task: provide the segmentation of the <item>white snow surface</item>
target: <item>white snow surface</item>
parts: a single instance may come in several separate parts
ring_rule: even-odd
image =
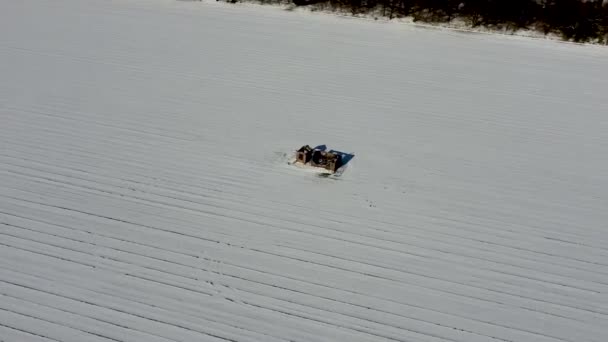
[[[285,11],[271,7],[163,0],[0,0],[0,341],[482,341],[608,341],[608,49],[528,39],[436,31],[394,24]],[[303,144],[320,145],[356,154],[341,177],[333,180],[287,164],[292,152]]]

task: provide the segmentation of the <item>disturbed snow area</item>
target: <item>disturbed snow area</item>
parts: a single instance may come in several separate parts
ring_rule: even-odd
[[[163,0],[95,1],[45,0],[0,2],[0,340],[7,341],[464,341],[605,341],[608,337],[608,118],[606,49],[532,40],[428,30],[398,25],[282,11],[277,8]],[[324,144],[356,155],[340,179],[325,178],[287,164],[291,152],[304,144]]]

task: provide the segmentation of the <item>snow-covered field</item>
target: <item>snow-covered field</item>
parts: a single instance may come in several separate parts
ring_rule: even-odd
[[[0,341],[465,341],[607,341],[608,329],[608,49],[525,39],[426,30],[404,25],[283,11],[273,7],[165,0],[0,0]],[[319,144],[355,154],[342,177],[333,179],[285,164],[292,151],[304,144]]]

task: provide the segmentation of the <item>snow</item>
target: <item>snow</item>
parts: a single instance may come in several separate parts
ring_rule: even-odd
[[[605,341],[608,337],[608,117],[606,48],[521,38],[429,30],[405,25],[291,12],[271,7],[163,0],[110,0],[104,1],[42,0],[0,2],[0,335],[1,341]],[[306,143],[356,154],[341,177],[333,179],[287,164],[292,152]]]

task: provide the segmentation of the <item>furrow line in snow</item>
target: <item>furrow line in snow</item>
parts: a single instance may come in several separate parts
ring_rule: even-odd
[[[143,177],[158,182],[170,182],[187,186],[187,183],[182,183],[172,180],[167,176],[173,176],[172,172],[176,172],[179,170],[169,168],[161,175],[150,172],[146,174],[145,170],[154,170],[155,165],[138,162],[136,163],[131,159],[123,159],[100,155],[92,152],[85,157],[87,161],[81,160],[74,166],[69,157],[77,158],[85,155],[74,154],[73,151],[63,151],[60,149],[54,149],[42,148],[36,147],[44,152],[62,154],[56,157],[58,161],[64,161],[73,167],[84,166],[99,169],[118,167],[126,168],[128,166],[139,170],[136,172],[129,169],[131,177]],[[213,178],[198,174],[178,173],[174,175],[180,178],[190,179],[195,178],[196,183],[191,186],[206,191],[211,191],[219,193],[227,192],[233,194],[238,195],[237,189],[225,189],[228,187],[244,189],[235,181],[240,179],[218,175]],[[38,153],[33,153],[28,150],[13,149],[10,154],[1,154],[6,158],[28,160],[32,159],[12,155],[15,153],[26,153],[32,157],[38,156]],[[207,186],[203,188],[202,184],[207,185],[215,184],[214,188]],[[184,172],[183,168],[178,172]],[[79,168],[74,169],[79,171]],[[216,185],[221,185],[221,188]]]
[[[155,160],[147,156],[147,151],[153,146],[161,151],[176,153],[183,153],[187,151],[191,153],[194,158],[197,154],[192,152],[194,148],[205,149],[204,140],[200,139],[190,140],[182,144],[173,144],[163,143],[156,140],[152,143],[147,139],[133,135],[117,135],[116,132],[105,132],[97,130],[86,130],[86,133],[81,133],[77,129],[66,132],[61,124],[55,130],[51,125],[47,124],[41,128],[37,128],[39,135],[35,137],[28,137],[28,139],[23,139],[23,134],[19,133],[31,132],[39,120],[33,120],[32,124],[18,124],[14,122],[10,122],[12,133],[16,136],[4,140],[9,144],[27,144],[30,146],[38,147],[46,145],[53,146],[48,140],[63,142],[59,146],[60,150],[63,151],[74,149],[82,151],[91,152],[90,149],[85,149],[82,145],[70,143],[70,141],[87,140],[94,141],[97,149],[102,150],[106,148],[108,152],[105,156],[114,156],[115,149],[118,145],[126,153],[130,152],[137,157],[137,161],[151,160]],[[223,161],[232,161],[235,165],[240,166],[246,163],[243,158],[227,151],[219,152],[218,150],[217,156],[221,157]],[[255,167],[260,167],[253,163],[251,171],[255,171]],[[250,175],[240,175],[245,179]],[[212,150],[205,153],[212,153],[215,151]],[[185,163],[185,160],[180,160],[181,163]],[[211,156],[206,156],[207,161]],[[20,125],[21,131],[17,129]],[[24,119],[19,118],[20,122]],[[42,131],[44,135],[40,134]]]
[[[116,341],[121,342],[121,340],[114,339],[104,335],[81,329],[73,327],[73,326],[55,322],[51,319],[46,319],[38,317],[32,314],[27,314],[22,312],[19,307],[12,309],[7,308],[4,303],[0,302],[0,312],[8,313],[22,318],[33,320],[37,322],[42,322],[54,328],[48,330],[61,330],[61,328],[67,329],[75,331],[79,333],[81,339],[88,341]],[[72,341],[79,341],[76,339],[72,339]],[[5,315],[0,314],[0,318]],[[62,327],[59,329],[55,328],[57,327]]]
[[[31,129],[35,128],[49,132],[56,132],[50,128],[49,121],[44,125],[40,125],[40,120],[26,120],[27,115],[33,115],[51,118],[53,123],[57,125],[61,124],[60,120],[67,121],[62,124],[67,124],[71,126],[77,126],[73,124],[74,122],[80,124],[85,128],[89,129],[95,126],[116,131],[130,133],[130,135],[121,135],[114,138],[123,139],[129,137],[133,137],[133,134],[149,136],[156,138],[169,138],[168,144],[174,140],[189,142],[198,140],[193,138],[182,138],[184,137],[162,134],[167,132],[159,127],[150,127],[150,129],[156,128],[156,131],[143,130],[134,128],[132,123],[128,125],[119,121],[114,124],[111,123],[116,121],[86,120],[82,120],[81,116],[74,117],[77,113],[64,113],[67,115],[60,115],[53,112],[57,108],[49,108],[45,111],[35,108],[31,104],[26,107],[4,106],[1,110],[12,111],[19,114],[18,117],[19,122],[11,122],[11,127],[16,127],[20,126]],[[77,136],[78,131],[64,131],[65,136]],[[89,133],[99,135],[101,130],[96,130],[86,131]]]
[[[138,300],[136,295],[127,296],[119,292],[114,292],[97,290],[93,290],[82,287],[82,285],[78,283],[65,283],[66,286],[105,296],[109,296],[122,299],[132,303],[140,304],[152,308],[157,308],[164,311],[169,309],[162,308],[158,303],[152,304]],[[78,301],[86,302],[87,304],[99,306],[124,313],[140,317],[139,314],[130,312],[129,310],[123,311],[125,309],[118,309],[122,306],[114,307],[119,303],[113,303],[112,308],[105,306],[109,304],[96,304],[87,299],[84,300],[73,297],[77,294],[71,293],[68,295],[63,295],[47,290],[41,289],[27,285],[14,284],[17,286],[23,286],[28,288],[34,290],[59,296]],[[10,270],[19,273],[38,278],[42,278],[38,274],[34,275],[18,270]],[[200,319],[200,311],[199,314],[193,315],[190,312],[189,314]],[[259,319],[261,315],[254,315]],[[130,309],[131,305],[125,307]],[[189,323],[187,319],[184,323]],[[171,314],[168,310],[167,314]],[[149,318],[141,316],[141,318]],[[306,337],[311,339],[311,336]],[[258,325],[262,323],[261,320]],[[331,324],[327,325],[331,327]]]
[[[49,337],[19,328],[13,327],[3,323],[0,323],[0,327],[3,327],[0,330],[0,334],[2,334],[3,338],[10,338],[7,340],[0,340],[4,342],[12,341],[14,336],[15,341],[23,340],[27,335],[28,341],[33,337],[37,340],[34,341],[50,341],[63,342],[60,340],[54,339]],[[11,337],[11,333],[17,333],[12,336]]]
[[[371,270],[363,271],[359,271],[335,265],[327,261],[323,262],[299,257],[282,254],[275,252],[253,249],[256,251],[261,253],[274,255],[280,257],[291,259],[302,262],[326,267],[340,271],[344,271],[370,277],[378,278],[399,284],[407,284],[411,286],[420,286],[413,283],[409,283],[402,279],[390,277],[390,276],[371,273]],[[545,302],[550,304],[568,307],[574,309],[588,312],[593,314],[608,315],[606,312],[593,310],[583,307],[570,306],[566,304],[551,302]],[[487,301],[489,300],[470,295],[466,296],[450,291],[437,289],[433,289],[438,291],[453,295],[457,295],[471,299],[475,299],[480,300]],[[457,285],[463,285],[485,290],[501,293],[501,291],[497,291],[493,289],[473,286],[469,284],[461,284],[453,281],[451,282]],[[527,297],[521,296],[511,293],[505,293],[507,294],[527,299]],[[422,275],[423,277],[432,279],[434,278],[427,275]],[[371,266],[388,269],[389,268],[373,265],[369,264]],[[395,270],[400,273],[410,273],[407,271],[403,271]],[[535,301],[543,302],[543,300],[535,299]],[[503,302],[496,302],[499,304],[507,304]],[[550,313],[542,312],[542,313],[551,315]],[[415,272],[411,274],[417,275]],[[366,264],[361,262],[357,263]]]
[[[121,249],[117,249],[122,251],[136,254],[142,256],[144,256],[158,260],[169,262],[168,260],[155,258],[148,255],[145,255],[131,251]],[[566,317],[544,311],[539,311],[547,314],[566,318],[577,319],[573,317]],[[461,294],[441,289],[433,288],[436,290],[449,293],[456,295],[460,295]],[[519,297],[530,299],[530,300],[544,302],[544,301],[532,297],[522,296]],[[223,263],[237,267],[244,267],[239,265],[227,262]],[[492,289],[491,291],[497,293],[509,294],[509,293]],[[428,279],[434,279],[434,277],[422,274],[420,276],[424,277]],[[402,282],[404,281],[394,278],[387,278],[387,279],[398,282]],[[476,298],[484,301],[488,301],[490,299],[480,297],[476,297]],[[468,286],[472,285],[459,283],[452,281],[451,283],[464,285]],[[31,230],[33,229],[18,226],[14,226],[23,229]],[[488,290],[488,289],[482,287],[472,286],[479,289]],[[192,267],[191,265],[179,264],[179,265],[188,267]],[[187,255],[182,252],[171,251],[180,254]],[[378,265],[368,264],[369,266],[379,267]],[[408,271],[408,274],[414,274],[418,275],[418,274],[411,272],[413,271]],[[199,258],[198,255],[188,255],[193,257]],[[561,305],[556,303],[550,302],[546,302],[555,305]],[[74,240],[79,241],[85,243],[89,243],[81,240]],[[410,283],[410,285],[417,286],[415,283]],[[47,234],[46,232],[42,232],[40,233]],[[129,242],[134,244],[134,242],[129,241]],[[206,258],[202,258],[204,259],[210,261]],[[66,239],[71,239],[70,237]],[[126,241],[125,239],[121,241]],[[110,248],[115,248],[114,246]],[[161,268],[157,270],[162,270]],[[353,271],[352,269],[348,271]],[[251,268],[245,267],[249,269]],[[10,225],[13,226],[15,225]],[[37,230],[32,230],[35,231]],[[155,248],[157,247],[152,247]],[[437,279],[440,280],[442,279]],[[500,302],[495,302],[498,303]]]
[[[172,341],[177,341],[171,337],[171,334],[164,333],[163,336],[149,333],[127,326],[127,324],[136,325],[141,322],[142,318],[131,313],[122,311],[108,306],[102,306],[92,303],[91,300],[81,300],[36,288],[26,285],[0,280],[4,285],[3,292],[18,293],[14,295],[4,294],[7,296],[34,304],[66,312],[75,315],[89,318],[93,320],[117,326],[123,329],[137,332],[144,337],[143,341],[148,341],[152,336],[155,340]],[[35,302],[23,297],[29,294],[38,300]],[[265,339],[274,340],[273,336],[261,334]],[[217,323],[217,321],[210,321],[202,316],[198,318],[212,322]],[[61,299],[61,304],[52,300],[53,299]],[[82,309],[81,312],[77,312],[76,307]],[[245,331],[248,333],[258,333],[253,331]],[[245,330],[235,326],[230,327]],[[146,328],[151,329],[148,325]]]
[[[191,235],[189,236],[193,237],[195,236]],[[210,239],[205,239],[208,240]],[[199,237],[198,235],[197,237]],[[215,240],[214,239],[214,241],[215,241]],[[219,240],[218,239],[218,241],[219,241]],[[225,243],[225,242],[224,241],[224,243]]]
[[[219,205],[213,204],[208,203],[205,205],[223,209],[227,209],[227,207],[217,206]],[[197,204],[201,203],[194,201],[190,199],[181,199],[179,200]],[[61,182],[57,180],[49,178],[43,178],[52,182]],[[129,196],[131,197],[143,200],[142,198],[135,196]],[[476,257],[464,254],[463,256],[476,258]],[[317,225],[314,227],[318,228],[323,229],[323,227]],[[76,186],[81,186],[71,183],[65,183]],[[517,265],[513,264],[511,266],[522,267]],[[102,191],[110,194],[113,192]],[[173,199],[179,199],[174,197],[168,197]],[[89,188],[92,189],[98,190],[100,189],[94,188]],[[248,214],[257,215],[251,212]],[[166,205],[170,205],[172,204],[162,203]],[[351,234],[360,236],[357,234],[351,233]],[[396,242],[403,244],[405,242]],[[442,252],[451,253],[451,252],[442,251]],[[380,238],[374,238],[376,239],[383,240]],[[487,259],[485,260],[492,261],[491,259]],[[162,196],[167,197],[166,195],[159,195]],[[287,219],[279,219],[283,221]],[[343,231],[344,233],[348,233],[347,231]],[[69,177],[75,178],[72,176],[66,176]],[[554,264],[557,265],[562,266],[564,265]],[[296,223],[295,221],[290,223]],[[364,236],[368,238],[370,236]],[[384,239],[386,241],[392,241],[388,240]]]
[[[575,286],[570,284],[567,285],[558,281],[551,281],[544,279],[527,275],[525,276],[516,271],[519,269],[528,269],[525,267],[499,261],[494,261],[477,257],[473,257],[473,259],[482,260],[496,264],[513,266],[514,268],[513,272],[508,272],[494,268],[482,268],[500,273],[533,280],[545,282],[560,286],[564,286],[574,288],[581,290],[593,291],[597,292],[598,291],[579,286]],[[417,255],[410,251],[406,252],[401,249],[396,249],[385,245],[381,246],[377,244],[369,243],[365,243],[348,239],[340,238],[331,235],[323,234],[319,235],[331,239],[333,239],[358,244],[362,244],[369,247],[376,248],[380,248],[402,254],[413,255]],[[295,230],[292,228],[283,228],[283,226],[276,226],[267,222],[266,222],[249,219],[245,221],[255,223],[265,226],[273,226],[276,228],[284,230]],[[534,270],[537,272],[544,273],[550,275],[564,277],[560,274],[557,274],[547,271]],[[177,207],[190,211],[201,212],[201,209],[194,209],[181,206]],[[239,220],[243,220],[243,218],[239,218],[232,216],[228,216],[220,215],[221,216],[228,217]],[[161,205],[175,206],[175,203],[161,203]],[[426,258],[428,256],[424,254],[418,254],[418,257]],[[458,255],[451,253],[442,251],[442,253],[449,255]],[[453,256],[446,259],[438,258],[438,260],[445,260],[453,258]],[[592,283],[598,283],[593,280],[588,280]],[[140,199],[141,200],[148,201],[148,199]],[[306,229],[302,232],[306,233]],[[216,211],[214,214],[218,215]],[[157,201],[151,201],[157,203]],[[414,247],[418,246],[412,245]]]
[[[243,291],[245,290],[240,290]]]
[[[493,328],[494,330],[500,327],[501,326],[495,326],[497,325],[489,324],[494,327]],[[430,323],[437,326],[441,326],[441,324],[438,325],[437,323],[433,322],[428,322]],[[538,339],[543,337],[537,334],[537,340],[540,340]],[[452,328],[457,330],[464,331],[460,328]],[[113,293],[114,296],[116,296],[120,297],[120,295]],[[551,339],[551,341],[554,341],[554,339]],[[466,340],[464,341],[468,341],[470,340]],[[130,298],[129,299],[130,301]]]
[[[596,263],[586,260],[575,258],[571,258],[553,253],[548,253],[541,251],[536,251],[526,248],[520,248],[516,246],[507,245],[487,240],[478,240],[470,238],[471,241],[507,248],[511,248],[517,251],[527,251],[533,253],[550,256],[558,258],[569,259],[595,265],[605,266],[604,264]],[[143,183],[125,179],[107,176],[103,175],[102,177],[109,179],[117,179],[121,181],[135,183],[138,185],[144,185],[164,190],[175,191],[181,193],[186,193],[190,195],[197,196],[208,197],[208,196],[183,190],[181,189],[177,190],[160,186],[155,184]],[[39,163],[35,161],[21,158],[14,158],[21,160],[27,160],[33,163],[48,166],[55,168],[83,173],[87,176],[98,177],[101,175],[84,170],[58,167],[54,167],[49,164]],[[234,203],[235,201],[239,203],[246,204],[253,207],[258,207],[266,209],[272,209],[269,207],[263,206],[259,203],[251,203],[250,201],[238,200],[231,197],[230,202]],[[570,267],[577,269],[602,273],[598,268],[592,270],[573,266],[566,266],[552,261],[542,260],[543,263],[551,264],[564,267]],[[466,248],[470,248],[482,250],[488,252],[493,251],[489,248],[481,248],[477,245],[465,244]],[[450,242],[450,246],[458,246],[458,244],[454,244],[453,240],[457,235],[447,235],[451,238]],[[408,227],[408,234],[402,233],[403,237],[412,235],[412,227]],[[76,178],[89,181],[89,179],[61,174],[63,176]],[[441,239],[432,238],[431,240],[442,243],[448,242]],[[524,259],[540,262],[540,259],[525,257]],[[501,253],[505,255],[515,256],[515,255],[507,253]],[[19,164],[10,164],[15,166],[24,167]],[[377,229],[386,233],[388,231]],[[383,240],[382,238],[374,237],[377,239]],[[395,241],[394,238],[389,241]],[[430,237],[424,236],[428,239]]]
[[[194,280],[198,280],[199,279],[189,277],[184,275],[180,275],[176,273],[167,272],[166,270],[158,269],[145,266],[137,265],[140,267],[153,270],[158,271],[176,276],[182,277]],[[276,285],[270,284],[258,283],[271,286],[277,289],[281,289],[287,291],[296,292],[300,292],[288,288],[282,287]],[[105,257],[107,256],[102,256],[102,258],[125,263],[117,258]],[[255,292],[251,292],[243,288],[238,288],[238,292],[244,292],[248,293],[255,294]],[[312,319],[318,322],[322,322],[326,324],[332,324],[321,320],[310,317],[306,319]],[[347,326],[340,326],[343,328],[349,329],[353,329],[360,332],[365,332],[360,330]],[[432,334],[414,331],[410,329],[407,330],[425,335],[433,336]],[[355,316],[351,316],[341,312],[341,315],[345,315],[349,317],[356,318],[360,318]],[[246,281],[255,282],[251,280],[243,278],[239,278]],[[46,243],[49,245],[60,248],[62,247],[55,245]],[[352,305],[357,305],[355,304],[343,302],[343,304]],[[414,319],[411,317],[403,316],[403,318]],[[370,321],[379,324],[387,324],[385,323]],[[84,253],[89,255],[96,256],[92,253]],[[143,277],[137,277],[151,281],[151,279],[147,279]],[[206,270],[202,269],[205,271],[212,272],[211,270]],[[293,304],[295,304],[294,302],[286,301]],[[30,240],[36,242],[40,242],[36,240]],[[129,276],[132,276],[132,274],[125,274]],[[399,327],[399,329],[404,329],[403,327]],[[5,233],[0,233],[1,234],[8,235]],[[335,300],[337,303],[341,301]],[[309,306],[304,304],[297,304],[302,305]],[[272,310],[270,307],[266,309]],[[371,334],[369,331],[365,333]],[[469,333],[475,334],[474,333],[469,331]],[[168,261],[162,260],[166,263]],[[252,306],[254,304],[248,303]],[[387,335],[383,337],[388,338]],[[303,316],[297,316],[301,318]],[[158,281],[162,284],[163,282]],[[12,234],[8,236],[13,236]],[[185,264],[181,266],[186,266]],[[329,300],[334,300],[333,298]],[[322,310],[324,309],[316,308]],[[367,308],[368,310],[371,308]],[[32,252],[31,250],[28,251]],[[18,248],[20,247],[15,247]],[[163,283],[166,284],[168,283]],[[255,305],[258,306],[260,305]],[[281,312],[284,313],[286,312]],[[430,322],[425,322],[428,323]],[[398,327],[393,327],[396,328]],[[392,339],[394,338],[389,338]]]
[[[548,301],[541,298],[522,294],[516,290],[509,292],[492,287],[485,287],[478,285],[446,279],[408,269],[407,271],[393,268],[368,262],[350,259],[334,255],[320,253],[312,251],[286,246],[281,246],[287,248],[312,254],[316,254],[321,257],[317,260],[325,259],[324,263],[311,258],[306,258],[274,252],[276,256],[287,258],[292,258],[299,261],[316,264],[338,270],[355,273],[367,276],[379,278],[392,282],[402,284],[407,284],[411,286],[431,289],[448,294],[459,296],[463,296],[462,294],[453,290],[445,290],[426,283],[430,280],[437,280],[458,286],[459,285],[481,290],[488,291],[496,295],[503,294],[524,299],[558,306],[562,306],[599,315],[606,316],[608,312],[600,310],[594,310],[579,306],[573,306],[563,303]],[[393,276],[383,275],[370,269],[366,271],[358,271],[354,268],[344,268],[332,262],[332,259],[344,260],[351,263],[363,265],[409,275],[422,277],[426,286],[422,286],[416,283],[406,281],[402,278],[397,278]],[[471,295],[467,295],[466,298],[492,302],[503,305],[508,305],[507,301],[500,301]],[[544,311],[538,311],[546,314],[576,320],[576,317],[567,317],[558,315]],[[268,251],[257,250],[261,253],[272,253]],[[523,309],[537,311],[529,308],[521,307]]]
[[[13,244],[8,244],[0,243],[2,245],[6,247],[52,258],[64,259],[73,263],[87,266],[87,264],[77,261],[77,257],[70,259],[55,255],[60,253],[54,252],[54,255],[49,252],[43,253],[36,249],[31,242],[34,242],[36,247],[40,247],[40,245],[45,245],[47,250],[51,247],[58,249],[63,249],[67,251],[76,252],[66,248],[60,247],[45,243],[41,243],[34,240],[9,235],[3,233],[1,234],[11,238],[4,238]],[[172,287],[178,289],[194,292],[200,295],[210,296],[214,295],[212,291],[207,292],[200,289],[193,289],[178,281],[169,281],[165,279],[160,280],[157,278],[153,278],[153,275],[149,275],[144,272],[138,274],[134,271],[129,271],[129,266],[137,266],[135,264],[120,262],[123,266],[118,273],[131,277]],[[116,264],[118,260],[107,256],[97,256],[100,260],[92,268],[104,270],[108,270],[108,266],[102,264],[104,261],[109,262],[115,262],[111,264],[117,266]],[[141,268],[158,272],[157,270],[147,267],[143,267]],[[165,271],[159,271],[163,273],[171,274]],[[86,254],[81,252],[77,252],[81,254]],[[179,276],[185,278],[187,277]]]
[[[129,310],[123,311],[98,304],[94,304],[85,300],[78,300],[81,302],[88,304],[97,306],[124,314],[132,315],[141,318],[175,326],[182,329],[190,330],[207,335],[217,337],[214,333],[196,330],[197,329],[191,329],[185,326],[178,324],[158,321],[150,317],[147,317],[135,314]],[[247,330],[240,327],[231,325],[227,322],[220,321],[216,319],[212,319],[212,315],[203,316],[197,317],[198,321],[203,320],[207,321],[207,325],[212,323],[218,325],[215,332],[219,332],[228,328],[240,330]],[[17,286],[22,286],[31,289],[47,293],[51,293],[39,288],[18,284],[10,280],[0,280],[2,281]],[[115,292],[98,292],[108,295],[122,298],[127,300],[131,300],[130,298],[122,297]],[[124,274],[124,276],[138,278],[140,280],[145,280],[155,282],[150,279],[146,279],[142,277],[137,277],[130,274]],[[23,273],[25,270],[18,270],[7,268],[5,264],[3,268],[15,272]],[[145,303],[140,303],[153,307],[157,307],[156,305]],[[62,282],[61,277],[59,277],[53,281],[58,281]],[[34,274],[24,273],[32,276],[36,276]],[[225,332],[227,335],[231,335],[232,333]],[[165,284],[163,285],[174,286],[169,284]],[[68,274],[63,274],[64,278]],[[157,282],[159,284],[163,284],[163,282]],[[191,288],[186,290],[193,291]],[[219,338],[226,339],[223,336]],[[67,298],[74,299],[70,297],[64,297]],[[232,340],[232,338],[228,338],[228,340]],[[249,331],[250,333],[254,331]],[[99,291],[92,291],[97,292]]]
[[[107,320],[87,314],[79,313],[69,309],[63,308],[57,305],[51,305],[43,304],[39,301],[34,301],[27,298],[22,298],[28,296],[17,296],[5,293],[8,292],[6,288],[0,288],[1,295],[12,300],[16,300],[37,307],[54,310],[58,310],[49,316],[55,316],[56,313],[59,318],[63,314],[68,314],[68,321],[76,321],[79,317],[88,318],[91,326],[95,324],[90,322],[99,322],[101,326],[97,328],[97,330],[104,331],[112,331],[113,326],[120,329],[118,331],[124,330],[128,333],[135,332],[141,339],[141,341],[178,341],[131,328],[125,325]],[[1,280],[5,285],[14,286],[18,286]],[[20,303],[15,303],[15,307],[21,307]],[[118,335],[125,334],[125,332],[120,333],[114,333]]]
[[[486,339],[490,336],[488,336],[459,328],[446,326],[442,324],[434,322],[421,320],[413,317],[403,316],[402,319],[412,320],[422,322],[436,327],[434,328],[440,327],[448,329],[455,329],[465,333],[474,335],[485,336]],[[320,322],[324,324],[332,325],[333,324],[323,321],[321,317],[316,316],[312,316],[302,317],[297,315],[291,314],[278,310],[274,309],[263,304],[256,304],[255,307],[262,307],[268,310],[278,312],[292,316],[309,319],[315,322]],[[422,332],[414,330],[402,327],[397,328],[399,329],[404,329],[411,332],[425,336],[429,336],[433,337],[438,338],[434,333],[428,332]],[[471,336],[468,337],[470,338],[462,340],[465,341],[471,341]],[[350,317],[356,318],[355,317],[347,314],[341,314]],[[117,297],[122,297],[116,293],[112,294]],[[354,329],[350,327],[345,326],[342,328],[350,329]],[[345,304],[357,306],[359,305],[347,303]],[[355,329],[355,331],[364,332],[359,329]],[[243,292],[247,292],[249,291],[243,290],[239,290]],[[290,303],[295,304],[295,303],[289,301],[285,301]],[[253,305],[255,304],[249,303],[247,305]],[[308,306],[304,304],[298,304],[306,306]],[[370,322],[374,322],[374,320],[370,320]],[[445,338],[441,338],[441,340],[445,340]],[[428,330],[433,332],[433,329]],[[250,292],[254,295],[256,293]],[[378,323],[381,324],[387,324],[385,323]],[[130,298],[124,298],[130,300]],[[365,332],[368,334],[370,332]],[[391,327],[396,328],[398,327]]]
[[[117,335],[121,334],[112,331],[111,327],[116,325],[105,325],[99,326],[101,321],[95,319],[95,324],[83,324],[82,320],[85,317],[81,315],[75,315],[66,311],[56,309],[31,301],[4,294],[0,294],[2,301],[0,301],[0,310],[6,310],[15,313],[38,319],[84,332],[96,336],[110,340],[120,342],[125,342],[124,338]],[[109,334],[106,332],[108,329],[112,332]]]
[[[200,331],[184,325],[173,323],[166,322],[152,317],[146,317],[142,315],[131,312],[101,306],[105,308],[119,312],[123,314],[134,316],[143,319],[169,326],[194,332],[200,336],[205,335],[214,339],[215,340],[219,340],[236,342],[237,340],[220,336],[218,336],[213,333],[209,333],[204,331]],[[51,286],[47,291],[26,285],[21,284],[12,282],[11,281],[1,280],[4,283],[8,283],[13,285],[27,288],[50,294],[55,294],[52,292],[47,292],[53,289]],[[96,306],[100,306],[87,301],[82,300],[74,299],[70,297],[64,297],[66,298],[78,301],[92,305]],[[151,310],[155,306],[147,304]],[[95,291],[88,291],[93,294],[98,293]],[[35,317],[31,318],[47,321],[42,319]],[[10,271],[21,273],[17,271],[12,270]],[[28,275],[30,274],[24,273],[22,273]],[[36,278],[44,279],[40,277]],[[57,323],[49,322],[55,324]]]
[[[241,188],[254,188],[252,182],[268,171],[268,165],[262,165],[257,162],[251,163],[242,158],[230,158],[233,164],[219,169],[207,160],[218,158],[223,161],[228,161],[229,157],[223,154],[216,156],[207,155],[195,169],[185,167],[187,162],[200,157],[197,153],[172,162],[176,165],[161,167],[158,163],[160,157],[172,156],[177,151],[170,151],[163,145],[155,146],[154,154],[149,156],[152,144],[142,143],[140,148],[119,145],[117,146],[115,140],[105,144],[98,141],[96,144],[98,151],[89,151],[85,146],[69,143],[57,145],[49,143],[47,139],[40,140],[36,138],[31,138],[21,142],[19,137],[5,141],[7,147],[18,142],[17,146],[22,147],[26,146],[33,149],[55,151],[61,155],[76,156],[80,153],[84,155],[85,160],[97,159],[108,160],[113,164],[118,161],[142,168],[146,166],[148,171],[156,171],[162,169],[165,177],[173,173],[181,175],[185,178],[200,177],[208,177],[205,173],[214,174],[214,179],[220,184],[237,185]],[[233,175],[231,171],[235,171],[244,166],[251,169],[251,173],[246,175]],[[113,154],[117,148],[123,150],[123,154],[130,150],[130,156],[122,157],[117,157]],[[66,134],[57,132],[57,138]],[[21,150],[25,153],[32,154],[30,150]],[[103,153],[104,149],[108,152]]]

